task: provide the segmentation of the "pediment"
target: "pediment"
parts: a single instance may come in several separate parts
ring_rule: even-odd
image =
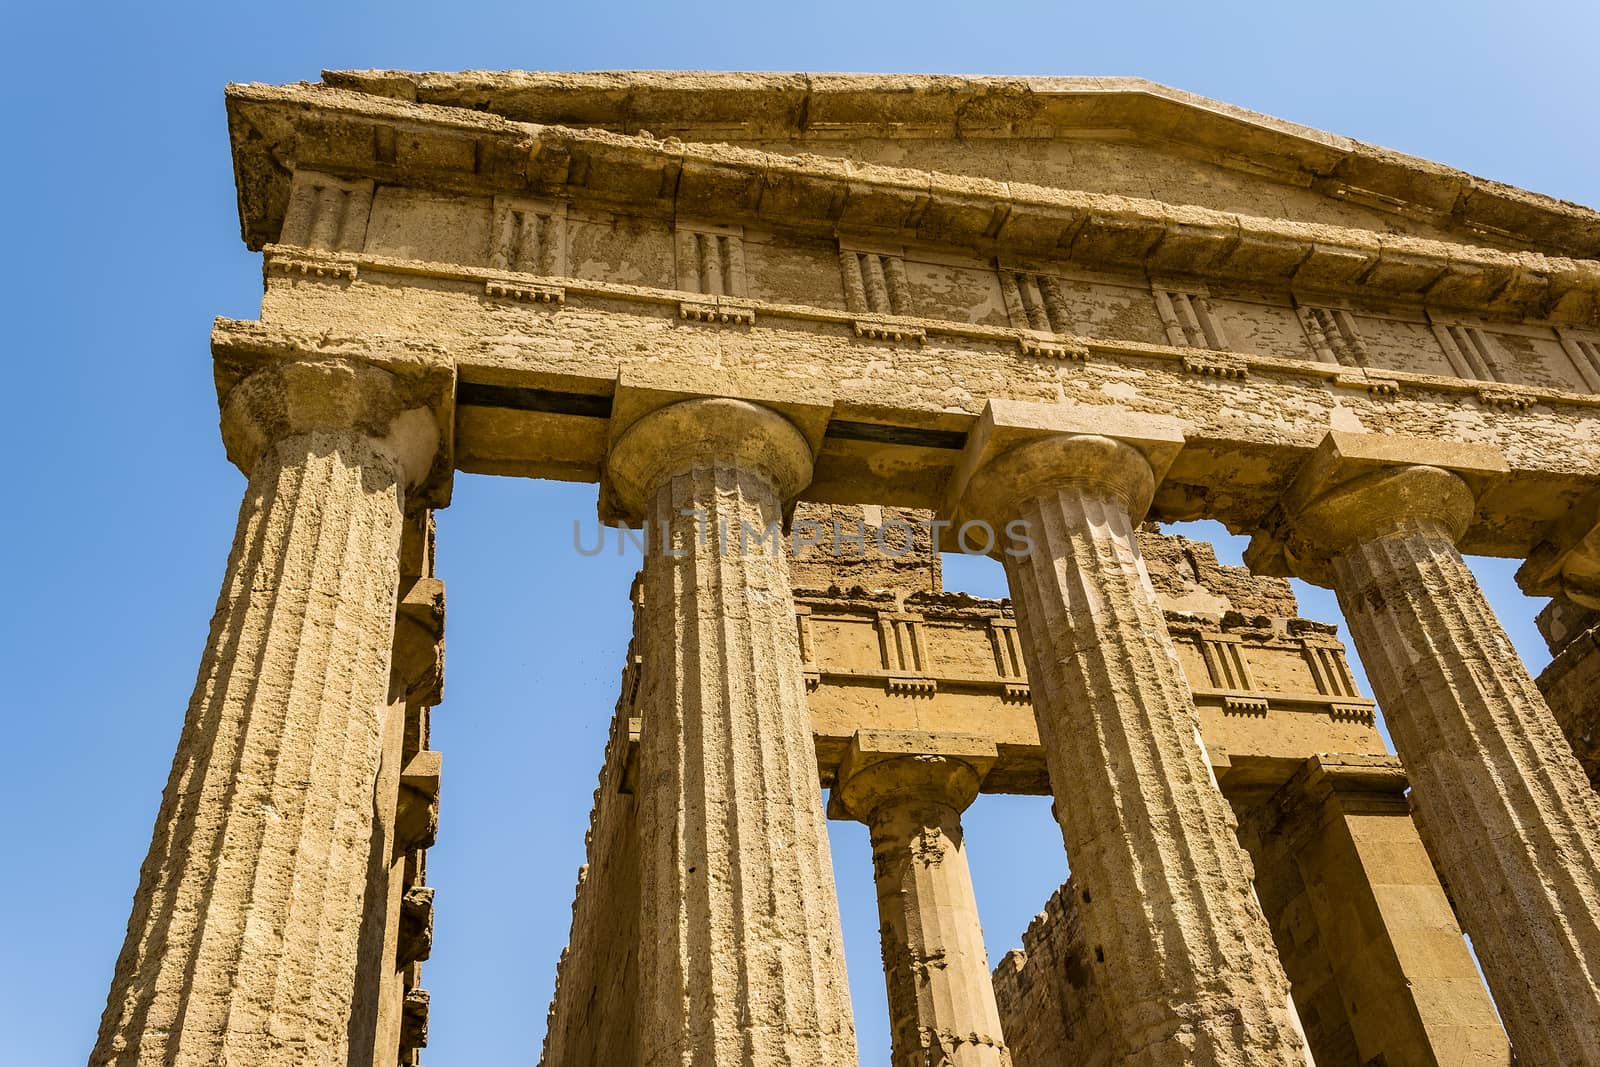
[[[778,154],[806,154],[984,180],[1145,199],[1170,204],[1581,258],[1600,258],[1600,213],[1422,160],[1138,79],[1126,78],[975,78],[944,76],[634,72],[555,74],[524,72],[411,73],[327,71],[324,84],[367,94],[531,123],[751,148]]]

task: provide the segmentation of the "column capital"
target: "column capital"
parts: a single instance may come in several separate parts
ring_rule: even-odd
[[[977,796],[983,778],[999,757],[993,741],[977,736],[919,731],[872,730],[856,732],[839,766],[827,809],[831,818],[847,818],[870,824],[877,812],[896,800],[939,803],[963,812]]]
[[[995,399],[988,402],[950,479],[945,510],[957,528],[966,521],[982,521],[997,531],[1014,518],[1019,503],[1034,491],[1065,485],[1092,487],[1122,498],[1136,524],[1149,509],[1156,488],[1185,444],[1180,420],[1167,416],[1129,411],[1120,407],[1052,404]]]
[[[1437,441],[1396,435],[1358,434],[1330,431],[1293,477],[1289,487],[1247,549],[1244,562],[1256,573],[1281,576],[1294,575],[1320,585],[1329,585],[1328,562],[1353,546],[1405,529],[1441,529],[1453,543],[1460,540],[1475,516],[1477,496],[1489,481],[1509,470],[1501,451],[1489,445]]]
[[[251,369],[224,391],[221,398],[221,430],[228,458],[248,476],[263,453],[276,442],[298,435],[353,434],[370,438],[373,444],[396,459],[408,489],[431,486],[434,498],[419,502],[429,505],[438,502],[441,482],[447,499],[449,476],[448,450],[440,446],[448,439],[449,401],[437,375],[409,378],[361,361],[334,357],[274,360]]]
[[[638,522],[646,515],[648,497],[662,479],[679,471],[722,461],[760,470],[771,482],[785,508],[811,480],[813,453],[801,430],[778,412],[747,400],[728,398],[701,398],[675,402],[654,411],[633,423],[610,448],[605,463],[602,485],[602,517],[607,521]]]
[[[648,366],[629,366],[619,373],[608,430],[608,450],[601,476],[600,513],[604,522],[636,523],[644,517],[646,496],[662,476],[719,459],[759,468],[772,480],[786,510],[812,479],[812,466],[832,411],[832,395],[800,383],[760,381],[740,372],[708,369],[701,376],[677,374],[665,378]]]

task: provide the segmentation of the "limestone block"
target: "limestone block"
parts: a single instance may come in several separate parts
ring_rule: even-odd
[[[1381,1062],[1397,1067],[1506,1067],[1511,1058],[1509,1045],[1411,816],[1406,796],[1407,778],[1394,756],[1312,756],[1281,790],[1258,803],[1241,805],[1241,837],[1255,861],[1257,890],[1271,922],[1317,1064],[1327,1067]]]
[[[428,990],[418,989],[409,989],[405,994],[402,1020],[401,1043],[402,1051],[426,1047],[428,1043],[429,1012],[431,998]]]
[[[400,794],[396,817],[396,843],[399,851],[430,848],[435,841],[438,827],[441,755],[437,752],[430,750],[416,753],[401,771]]]
[[[397,616],[395,640],[394,667],[397,683],[410,700],[420,705],[433,706],[443,702],[443,690],[445,601],[444,583],[436,578],[419,576],[403,582]]]
[[[396,965],[402,968],[413,962],[428,959],[431,952],[433,933],[433,918],[434,888],[417,885],[406,890],[402,898],[401,920]]]

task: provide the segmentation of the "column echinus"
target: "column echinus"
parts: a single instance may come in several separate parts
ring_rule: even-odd
[[[1476,513],[1475,491],[1506,472],[1504,458],[1490,446],[1335,432],[1306,460],[1282,502],[1278,521],[1252,545],[1250,559],[1264,568],[1280,567],[1335,591],[1410,781],[1419,827],[1469,933],[1520,1062],[1537,1064],[1600,1065],[1600,803],[1537,688],[1456,547]]]
[[[1003,1039],[964,842],[961,814],[977,797],[982,779],[999,757],[993,739],[920,731],[876,730],[856,732],[843,758],[830,799],[829,814],[863,821],[870,829],[890,1017],[893,1067],[1009,1067],[1012,1061]]]
[[[972,432],[951,485],[950,511],[956,523],[981,522],[994,532],[991,553],[1003,561],[1016,610],[1040,733],[1085,932],[1093,951],[1092,977],[1107,1006],[1114,1062],[1128,1065],[1304,1065],[1310,1060],[1271,933],[1253,891],[1251,863],[1237,842],[1234,817],[1211,774],[1192,697],[1134,537],[1158,481],[1183,445],[1176,420],[1105,409],[993,400]]]
[[[662,394],[628,388],[625,380],[617,389],[602,489],[602,514],[612,521],[644,523],[647,541],[642,573],[641,741],[636,792],[641,846],[640,1007],[641,1061],[644,1067],[792,1067],[854,1063],[857,1058],[840,923],[800,656],[787,557],[773,541],[788,504],[809,482],[828,407],[819,405],[772,405],[719,397],[680,398],[657,407]]]
[[[350,1049],[351,1017],[359,983],[376,980],[381,963],[365,913],[385,902],[368,898],[373,848],[374,791],[381,754],[380,717],[388,701],[401,537],[407,496],[434,468],[441,441],[434,409],[439,381],[406,378],[366,364],[329,360],[272,363],[255,370],[226,392],[221,425],[229,457],[249,476],[226,573],[112,985],[90,1065],[342,1064],[363,1051]]]

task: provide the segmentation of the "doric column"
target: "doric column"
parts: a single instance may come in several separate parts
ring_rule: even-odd
[[[230,456],[249,476],[225,579],[135,902],[91,1065],[344,1064],[350,1054],[351,1017],[359,983],[378,978],[358,971],[358,962],[379,959],[363,942],[364,912],[386,902],[367,899],[374,848],[374,810],[397,605],[398,558],[406,493],[430,469],[439,442],[434,418],[400,378],[370,366],[330,360],[268,365],[232,388],[223,405],[223,432]]]
[[[890,1016],[893,1067],[1009,1067],[1011,1060],[1004,1045],[959,818],[977,795],[982,776],[998,757],[992,740],[915,732],[875,731],[857,733],[840,766],[832,797],[836,812],[867,824],[870,830]]]
[[[608,496],[628,515],[645,520],[649,541],[642,570],[641,743],[637,792],[641,844],[640,1031],[644,1067],[756,1067],[853,1063],[856,1057],[839,918],[799,652],[787,557],[759,539],[782,519],[783,506],[810,480],[812,451],[801,431],[773,410],[736,399],[690,399],[657,409],[630,425],[607,458]]]
[[[1182,440],[1169,423],[1099,414],[1088,424],[1131,440],[1051,430],[1073,426],[1070,413],[1051,406],[993,402],[970,439],[955,491],[963,493],[960,512],[1007,531],[998,547],[1016,607],[1038,723],[1083,922],[1110,1021],[1114,1062],[1133,1065],[1305,1064],[1307,1057],[1283,970],[1251,884],[1252,869],[1235,836],[1235,820],[1210,773],[1191,696],[1134,534],[1152,499],[1156,464],[1168,463]]]
[[[1362,439],[1332,435],[1285,499],[1288,562],[1308,579],[1333,586],[1410,780],[1420,829],[1463,918],[1520,1061],[1541,1064],[1600,1064],[1600,804],[1544,701],[1455,546],[1475,513],[1475,497],[1461,476],[1436,466],[1383,465],[1382,460],[1416,452],[1392,441],[1376,442],[1367,457]]]

